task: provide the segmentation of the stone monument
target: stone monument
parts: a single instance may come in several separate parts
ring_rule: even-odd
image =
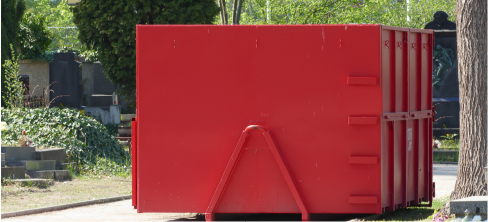
[[[455,133],[459,135],[459,113],[460,109],[459,100],[459,84],[457,71],[458,69],[456,31],[456,24],[448,20],[449,15],[443,11],[439,11],[434,14],[434,20],[426,25],[424,29],[433,29],[435,38],[433,50],[433,105],[436,110],[433,135],[438,138],[442,135]]]
[[[438,12],[434,13],[434,20],[426,25],[424,28],[424,29],[443,30],[456,30],[456,25],[455,23],[448,20],[449,15],[446,12],[442,11],[436,11]]]
[[[94,107],[109,107],[112,103],[112,95],[115,90],[115,85],[107,78],[103,72],[102,66],[100,62],[83,62],[82,68],[84,88],[83,93],[86,98],[86,102],[85,106]]]
[[[80,63],[75,61],[75,53],[54,53],[54,61],[49,64],[49,82],[53,84],[51,85],[50,100],[54,99],[50,106],[60,106],[61,103],[65,107],[75,108],[79,108],[82,104],[82,91],[80,69]]]

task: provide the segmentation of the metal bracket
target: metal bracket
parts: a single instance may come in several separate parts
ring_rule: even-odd
[[[236,167],[238,162],[247,139],[251,131],[262,131],[266,141],[275,159],[286,182],[294,198],[296,203],[302,214],[302,221],[309,221],[309,214],[304,204],[303,199],[299,192],[293,179],[291,176],[289,171],[270,133],[270,131],[266,130],[263,126],[257,125],[250,125],[243,131],[235,149],[226,168],[215,192],[205,213],[205,217],[206,221],[214,221],[214,212],[224,192],[233,172]]]

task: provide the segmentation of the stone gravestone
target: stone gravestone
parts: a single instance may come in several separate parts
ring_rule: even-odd
[[[115,87],[113,83],[107,78],[103,72],[103,68],[99,62],[95,62],[97,63],[93,63],[93,93],[90,97],[90,107],[109,107],[112,103],[112,95],[115,91]]]
[[[75,53],[54,53],[54,61],[49,64],[49,82],[52,83],[50,89],[52,90],[50,93],[50,100],[54,99],[50,106],[58,106],[62,103],[64,107],[79,108],[82,103],[82,93],[80,69],[80,63],[74,60]]]
[[[459,91],[457,50],[456,33],[456,24],[448,20],[448,13],[439,11],[434,14],[434,20],[426,25],[424,29],[433,29],[435,40],[433,50],[433,105],[436,110],[433,135],[438,138],[442,135],[455,133],[459,135],[459,113],[460,109],[459,102]]]
[[[448,20],[449,15],[446,12],[442,11],[436,11],[438,12],[434,13],[434,20],[426,25],[424,28],[424,29],[443,30],[456,30],[456,25],[455,23]]]
[[[96,63],[93,63],[93,72],[94,86],[93,90],[94,94],[102,94],[111,95],[115,92],[115,87],[113,83],[107,78],[103,71],[102,65],[98,62],[94,62]]]
[[[82,69],[84,86],[83,87],[83,93],[86,98],[86,106],[93,107],[109,107],[112,103],[112,95],[115,90],[115,86],[105,75],[101,63],[97,62],[83,62]]]

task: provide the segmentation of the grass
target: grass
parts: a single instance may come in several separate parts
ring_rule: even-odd
[[[131,194],[132,183],[131,182],[131,164],[129,158],[121,162],[117,162],[102,158],[98,158],[95,164],[84,165],[77,169],[69,168],[71,177],[68,181],[55,181],[40,184],[27,182],[22,185],[15,183],[8,179],[2,179],[1,196],[1,212],[4,213],[37,208],[71,203]]]
[[[432,207],[409,207],[405,209],[398,209],[392,212],[384,214],[377,219],[377,221],[431,221],[435,213],[449,200],[449,196],[445,196],[438,198],[434,198],[433,202]]]
[[[83,176],[76,176],[72,179],[68,181],[53,182],[48,186],[22,186],[10,183],[3,183],[1,189],[1,213],[11,212],[37,208],[77,202],[90,200],[131,194],[131,180],[123,177],[114,177],[99,175],[87,175]]]

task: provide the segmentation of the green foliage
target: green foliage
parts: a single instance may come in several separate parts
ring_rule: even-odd
[[[54,60],[54,53],[56,53],[56,51],[45,51],[43,52],[34,59],[49,61],[47,62],[53,62]]]
[[[17,45],[18,34],[20,27],[20,22],[23,16],[25,9],[25,2],[22,0],[2,0],[1,3],[1,53],[1,65],[2,63],[1,72],[1,79],[2,81],[1,86],[1,90],[3,93],[6,89],[5,75],[6,75],[5,71],[3,67],[4,61],[11,59],[11,51],[9,46],[12,45],[15,49]],[[2,96],[2,107],[5,103]]]
[[[110,136],[111,135],[117,137],[118,135],[118,127],[119,125],[117,124],[109,123],[104,125],[107,129]]]
[[[94,164],[87,164],[82,167],[82,174],[90,176],[110,176],[123,177],[127,178],[131,177],[131,161],[129,157],[120,162],[113,161],[105,158],[97,158]]]
[[[10,45],[11,53],[11,60],[5,60],[2,66],[5,76],[2,78],[5,89],[2,93],[3,105],[8,108],[19,108],[23,107],[23,100],[24,90],[21,80],[20,82],[19,69],[18,58],[15,54],[12,45]]]
[[[455,0],[428,0],[408,1],[397,1],[395,4],[388,0],[365,0],[364,4],[350,5],[341,12],[341,14],[330,21],[331,23],[346,24],[352,23],[359,24],[379,24],[391,26],[405,27],[423,29],[425,25],[433,20],[433,16],[436,11],[446,11],[450,16],[451,20],[456,19],[456,5]]]
[[[40,56],[43,52],[47,50],[52,41],[51,32],[47,29],[46,18],[41,14],[36,14],[30,11],[25,13],[21,23],[19,35],[20,45],[22,55],[21,59],[34,59]]]
[[[98,52],[98,58],[104,68],[104,72],[111,81],[120,86],[120,93],[129,99],[134,99],[135,94],[136,54],[135,40],[136,24],[210,24],[219,11],[218,7],[214,0],[164,0],[160,1],[152,0],[128,0],[124,1],[110,0],[105,1],[93,0],[83,0],[77,5],[73,7],[74,21],[79,30],[79,38],[83,44],[86,44],[88,50],[94,50]]]
[[[244,1],[240,23],[243,24],[380,24],[394,26],[416,28],[424,28],[425,25],[433,20],[433,14],[437,11],[446,11],[450,16],[451,20],[455,20],[456,14],[456,5],[455,0],[430,0],[404,1],[376,0],[346,0],[342,1],[332,0],[305,0],[301,1],[287,0],[269,0],[269,9],[267,0],[251,0],[249,1]],[[228,0],[226,5],[228,14],[230,14],[233,8],[233,1]],[[267,21],[268,9],[270,21]],[[215,21],[221,21],[218,17]]]
[[[84,164],[96,163],[97,158],[105,158],[117,162],[122,162],[127,158],[128,154],[119,144],[115,137],[109,133],[105,126],[104,126],[93,118],[85,115],[73,109],[45,108],[37,109],[1,109],[2,120],[7,123],[9,127],[6,131],[2,131],[2,143],[6,145],[16,143],[22,132],[22,130],[26,130],[26,135],[31,139],[37,147],[62,147],[66,148],[69,160]]]
[[[268,21],[268,0],[251,0],[243,2],[243,8],[240,21],[241,24],[328,24],[335,16],[340,16],[339,12],[344,8],[350,5],[357,4],[358,0],[347,0],[343,1],[331,0],[305,0],[301,1],[289,0],[269,0],[269,14],[270,20]],[[230,5],[227,8],[229,12],[234,8]],[[227,1],[231,5],[232,1]]]
[[[53,41],[49,46],[47,50],[50,51],[54,51],[59,49],[64,46],[67,46],[73,48],[80,49],[82,46],[80,42],[77,37],[78,35],[78,30],[75,26],[73,19],[73,15],[70,8],[67,4],[67,0],[58,0],[53,2],[50,0],[29,0],[26,5],[28,9],[33,11],[33,13],[43,15],[46,17],[47,26],[52,28],[49,29],[52,33]]]

